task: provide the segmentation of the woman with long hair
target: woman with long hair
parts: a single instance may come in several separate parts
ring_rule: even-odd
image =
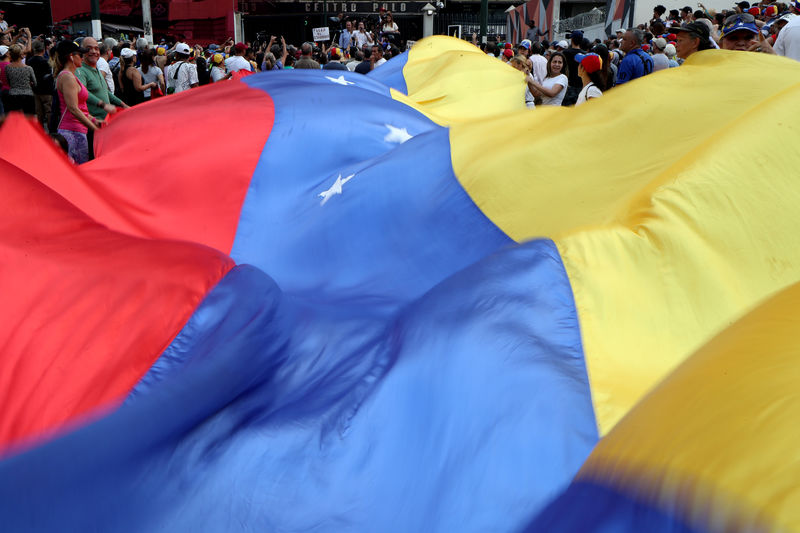
[[[597,98],[602,96],[602,91],[605,87],[605,83],[603,77],[603,66],[604,62],[600,56],[591,52],[590,54],[576,54],[575,59],[578,64],[578,73],[583,83],[583,87],[579,94],[575,106],[579,105],[584,103],[590,99]]]
[[[145,101],[150,100],[161,88],[160,95],[164,96],[166,89],[163,73],[155,64],[153,49],[147,48],[140,53],[140,66],[138,70],[142,80],[147,85],[155,83],[154,88],[147,89],[142,93]]]
[[[123,48],[120,53],[120,68],[118,80],[122,89],[122,99],[129,107],[141,103],[145,100],[144,96],[144,92],[157,86],[156,82],[145,84],[142,83],[142,76],[135,66],[137,53],[135,50],[128,48]]]
[[[53,60],[55,64],[56,84],[60,107],[60,117],[56,125],[57,133],[63,136],[67,141],[69,148],[68,154],[75,163],[80,164],[88,161],[88,150],[87,131],[98,129],[100,122],[89,114],[87,105],[88,91],[74,73],[82,64],[83,51],[73,41],[63,41],[58,44]]]
[[[550,55],[547,64],[547,75],[541,84],[534,81],[529,81],[528,84],[530,90],[534,96],[540,96],[542,99],[542,105],[561,106],[568,86],[568,68],[565,56],[560,52],[555,52]]]

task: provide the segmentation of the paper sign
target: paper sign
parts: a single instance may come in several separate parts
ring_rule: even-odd
[[[323,27],[319,28],[312,28],[313,39],[315,42],[320,41],[326,41],[330,39],[329,27]]]

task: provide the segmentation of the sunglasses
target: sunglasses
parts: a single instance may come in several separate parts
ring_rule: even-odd
[[[724,20],[723,25],[725,27],[732,26],[740,22],[747,24],[748,23],[755,23],[755,18],[752,14],[746,13],[741,14],[735,14],[728,17]]]

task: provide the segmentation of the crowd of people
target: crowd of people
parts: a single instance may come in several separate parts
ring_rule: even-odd
[[[92,159],[92,133],[103,125],[108,115],[143,102],[231,78],[235,73],[295,69],[347,70],[365,75],[400,53],[398,28],[390,12],[381,11],[378,27],[364,19],[339,17],[340,29],[328,43],[307,42],[295,47],[279,36],[255,43],[234,43],[232,38],[223,43],[191,46],[184,42],[149,44],[144,38],[120,42],[110,37],[100,42],[90,37],[72,40],[40,35],[34,38],[28,29],[8,25],[0,9],[0,114],[16,110],[34,116],[78,164]],[[580,105],[615,87],[660,70],[678,67],[694,52],[714,48],[785,55],[800,62],[800,0],[795,0],[790,4],[764,2],[751,6],[746,0],[719,14],[704,8],[667,11],[662,5],[655,6],[652,20],[635,28],[617,30],[615,38],[589,40],[580,29],[572,32],[563,40],[539,41],[544,35],[531,20],[530,29],[519,44],[492,41],[478,45],[476,34],[472,42],[486,53],[523,72],[526,78],[525,103],[530,109],[542,105],[561,106]]]
[[[692,54],[698,51],[715,48],[782,55],[800,62],[800,1],[795,0],[790,4],[763,2],[752,6],[744,0],[728,10],[717,12],[706,10],[701,3],[699,11],[688,7],[668,12],[663,5],[656,6],[651,20],[634,28],[617,30],[614,38],[590,41],[580,29],[567,34],[564,40],[538,42],[540,32],[533,21],[528,22],[531,29],[519,44],[490,42],[481,46],[486,53],[525,73],[527,80],[525,104],[532,108],[538,105],[579,105],[617,86],[664,69],[678,67]],[[473,34],[473,42],[477,45],[477,36]]]

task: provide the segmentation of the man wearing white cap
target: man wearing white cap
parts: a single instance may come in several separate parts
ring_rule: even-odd
[[[795,16],[781,29],[775,42],[774,51],[778,54],[795,60],[800,62],[800,16]],[[798,4],[796,1],[793,5]]]
[[[191,54],[191,50],[187,43],[177,43],[174,48],[175,62],[167,68],[166,78],[167,90],[168,94],[178,93],[198,86],[199,82],[196,65],[188,61]]]

